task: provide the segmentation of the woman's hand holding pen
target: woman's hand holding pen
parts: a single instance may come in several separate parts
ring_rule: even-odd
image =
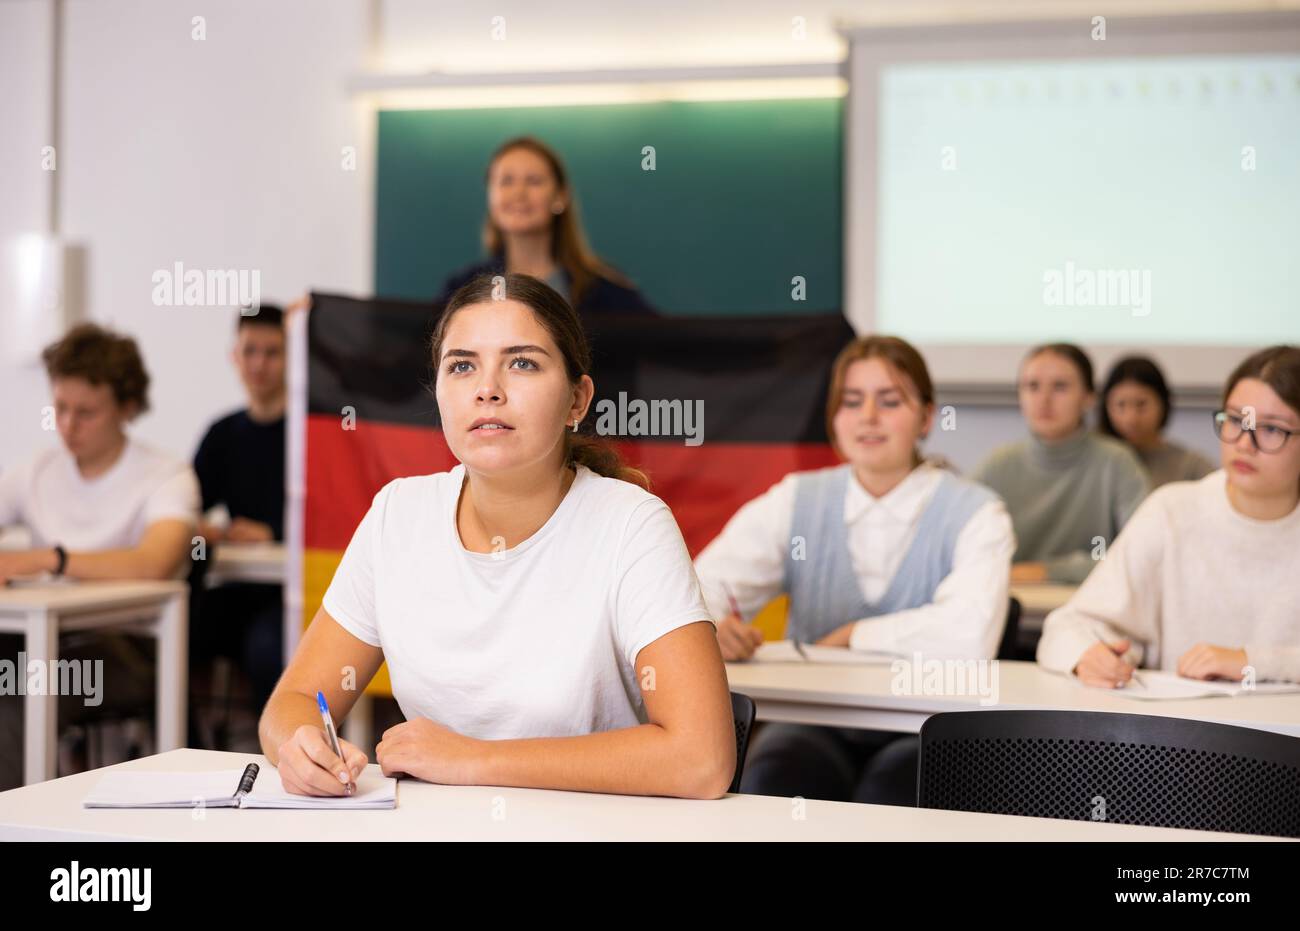
[[[385,776],[409,775],[427,782],[449,785],[473,785],[482,783],[480,773],[487,742],[459,734],[429,719],[417,718],[394,726],[385,731],[376,749],[376,758]]]
[[[306,724],[299,727],[288,740],[281,744],[278,754],[278,768],[285,791],[297,794],[315,796],[346,796],[350,786],[355,784],[367,764],[367,756],[356,747],[346,741],[340,740],[340,746],[347,760],[341,762],[331,749],[323,729],[318,725]]]
[[[748,660],[762,643],[764,638],[761,631],[746,623],[740,612],[739,604],[730,586],[724,581],[721,586],[727,600],[729,612],[717,625],[716,633],[723,659],[728,662]]]
[[[763,641],[762,632],[743,621],[739,615],[733,612],[717,623],[717,636],[723,659],[728,662],[748,660]]]
[[[1083,684],[1096,687],[1109,688],[1123,688],[1134,675],[1135,668],[1122,658],[1129,650],[1131,646],[1129,639],[1120,639],[1109,643],[1099,641],[1088,648],[1082,655],[1074,670],[1075,674]]]

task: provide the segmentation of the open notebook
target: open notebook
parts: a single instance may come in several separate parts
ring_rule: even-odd
[[[1156,670],[1142,669],[1137,672],[1142,684],[1133,684],[1115,691],[1117,695],[1138,700],[1173,700],[1211,697],[1300,693],[1300,685],[1281,682],[1270,682],[1256,683],[1253,688],[1244,688],[1240,682],[1200,680],[1182,677],[1172,673]]]
[[[284,789],[277,768],[250,763],[244,770],[235,769],[203,772],[156,772],[122,771],[106,773],[82,802],[85,808],[196,808],[331,809],[392,809],[396,807],[396,779],[365,771],[351,797],[314,797],[292,794]]]
[[[894,654],[871,651],[857,651],[844,648],[819,646],[812,644],[802,644],[797,648],[792,640],[766,641],[755,650],[750,662],[769,663],[816,663],[858,665],[887,664],[898,658]]]

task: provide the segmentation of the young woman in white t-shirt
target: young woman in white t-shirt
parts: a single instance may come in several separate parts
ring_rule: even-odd
[[[320,608],[262,715],[260,741],[290,792],[342,796],[367,760],[361,750],[344,742],[344,762],[329,751],[314,696],[323,691],[336,718],[341,720],[384,660],[406,721],[384,732],[375,754],[384,772],[445,784],[486,784],[617,793],[712,798],[725,794],[735,768],[735,738],[726,678],[713,625],[680,532],[667,506],[634,482],[645,477],[621,466],[612,450],[576,432],[591,403],[590,351],[577,316],[559,294],[530,276],[474,279],[452,295],[432,337],[436,400],[446,441],[460,464],[449,472],[393,480],[380,491],[354,534]]]

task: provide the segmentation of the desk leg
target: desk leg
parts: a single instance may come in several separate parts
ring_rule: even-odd
[[[57,727],[58,695],[51,677],[58,657],[58,614],[37,608],[28,614],[24,649],[27,663],[42,663],[46,670],[44,695],[26,695],[24,703],[24,783],[29,785],[55,778],[57,774]],[[27,670],[20,668],[15,673],[27,680]]]
[[[159,753],[185,746],[186,726],[188,655],[188,630],[187,603],[184,593],[170,596],[162,607],[156,626],[158,666],[156,679],[157,749]]]

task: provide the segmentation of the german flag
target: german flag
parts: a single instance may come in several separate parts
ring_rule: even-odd
[[[706,545],[739,507],[792,471],[837,463],[827,439],[824,414],[831,362],[854,334],[841,313],[791,316],[647,318],[612,315],[585,321],[592,346],[596,397],[581,430],[601,434],[630,463],[650,476],[651,490],[672,508],[692,556]],[[356,526],[378,490],[394,477],[442,472],[457,465],[443,438],[433,394],[429,336],[440,308],[434,304],[313,294],[307,322],[307,392],[303,591],[304,623],[313,617]]]

